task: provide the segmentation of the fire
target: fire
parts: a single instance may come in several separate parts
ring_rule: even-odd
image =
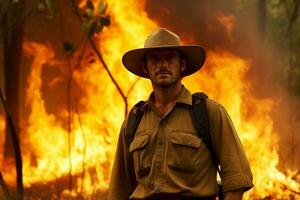
[[[105,124],[105,118],[110,116],[105,114],[104,107],[99,107],[99,103],[96,110],[80,114],[78,113],[74,114],[71,124],[72,128],[70,132],[66,131],[65,125],[52,114],[47,113],[41,91],[42,84],[41,73],[43,68],[46,63],[52,65],[57,63],[53,62],[54,53],[50,48],[43,45],[27,41],[24,45],[24,50],[29,57],[35,55],[32,63],[31,72],[28,78],[27,103],[31,110],[24,138],[29,140],[24,141],[23,145],[27,147],[23,154],[24,158],[24,181],[25,187],[30,187],[30,185],[39,182],[49,182],[63,176],[68,176],[70,172],[74,176],[80,176],[85,179],[78,179],[74,185],[76,186],[74,193],[79,192],[83,193],[93,191],[94,187],[99,190],[107,188],[109,165],[110,167],[114,141],[108,133],[117,132],[115,125],[120,124],[120,118],[109,122],[114,125],[111,126]],[[59,115],[66,116],[67,111],[63,109]],[[68,142],[71,142],[70,152],[69,153]],[[102,74],[99,70],[96,74]],[[95,69],[100,68],[95,65]],[[84,170],[86,174],[82,174]]]
[[[273,121],[270,114],[276,102],[269,99],[258,99],[250,92],[251,84],[247,80],[246,73],[250,65],[250,61],[244,60],[228,52],[224,51],[222,52],[209,52],[207,58],[206,66],[199,72],[186,80],[186,84],[190,86],[193,91],[197,91],[202,90],[207,92],[210,96],[223,104],[227,109],[233,121],[243,143],[253,171],[255,188],[248,193],[246,199],[263,199],[271,196],[276,199],[289,199],[290,196],[300,197],[290,191],[300,191],[300,185],[289,176],[282,173],[277,168],[279,160],[278,153],[278,139],[277,134],[273,127]]]
[[[66,108],[55,115],[47,112],[41,89],[43,84],[52,85],[60,81],[58,77],[47,83],[43,83],[42,74],[43,68],[50,67],[66,67],[66,62],[55,60],[55,53],[49,45],[26,41],[23,47],[26,56],[32,60],[26,93],[26,105],[30,108],[30,112],[26,127],[22,133],[22,147],[24,184],[26,188],[33,187],[35,184],[53,182],[60,178],[68,179],[72,174],[71,194],[69,194],[67,185],[62,193],[66,195],[81,195],[89,200],[95,192],[103,192],[107,190],[119,129],[124,117],[125,104],[106,72],[98,61],[81,68],[74,72],[73,81],[78,88],[72,88],[73,95],[77,89],[85,91],[84,95],[77,97],[72,96],[71,113]],[[193,92],[204,91],[211,97],[224,105],[232,118],[248,155],[254,175],[254,183],[256,187],[248,193],[245,199],[260,199],[270,197],[280,199],[287,199],[291,196],[299,197],[289,191],[293,190],[299,193],[300,187],[290,176],[282,173],[276,168],[279,161],[278,155],[277,134],[273,127],[273,122],[270,114],[276,103],[269,99],[257,99],[251,91],[251,84],[247,79],[246,74],[252,61],[242,59],[225,50],[208,51],[206,66],[199,72],[183,80],[185,85]],[[112,23],[98,38],[100,49],[108,66],[126,95],[133,84],[137,81],[137,77],[131,74],[122,67],[121,60],[123,53],[130,49],[142,47],[145,37],[156,28],[157,24],[149,19],[144,11],[144,0],[138,3],[134,0],[122,1],[109,0],[108,2]],[[130,108],[138,99],[146,99],[151,89],[150,82],[141,78],[127,97]],[[3,132],[3,121],[0,117],[0,132]],[[69,130],[68,132],[66,120],[70,116]],[[286,190],[283,186],[287,186],[290,190]],[[66,78],[70,75],[65,73]],[[230,17],[229,22],[233,22]]]
[[[219,15],[218,13],[217,20],[221,23],[219,24],[223,25],[226,31],[227,36],[230,40],[231,41],[233,40],[232,35],[233,26],[234,22],[234,17],[231,15],[225,15],[221,13]]]
[[[75,104],[71,113],[70,132],[66,127],[66,122],[58,119],[65,119],[69,116],[66,108],[56,115],[48,113],[45,104],[42,93],[42,85],[46,84],[50,87],[60,81],[60,78],[55,78],[48,83],[43,83],[42,76],[43,67],[66,67],[67,62],[55,60],[55,53],[50,46],[38,43],[26,41],[23,47],[26,56],[32,59],[31,70],[28,80],[26,95],[26,104],[31,110],[25,130],[22,136],[24,139],[22,145],[27,148],[23,152],[23,174],[25,187],[34,187],[34,184],[52,182],[62,177],[68,178],[72,174],[71,194],[69,194],[67,186],[64,195],[74,195],[79,194],[90,199],[93,193],[107,190],[112,163],[119,131],[124,115],[124,106],[122,99],[99,62],[94,63],[75,72],[73,81],[86,93],[80,98],[71,102]],[[129,10],[128,5],[133,13],[124,12],[117,18],[112,18],[112,23],[116,24],[105,31],[99,40],[101,45],[100,49],[111,71],[115,75],[125,94],[136,80],[136,77],[128,73],[121,65],[120,58],[126,48],[134,48],[142,45],[145,36],[157,26],[147,18],[141,4],[132,10],[134,4],[132,0],[132,4],[119,2],[109,2],[110,13],[117,13],[121,10]],[[139,93],[134,91],[128,98],[130,106],[141,96],[145,97],[148,93]],[[142,24],[146,22],[150,25],[147,30]],[[144,84],[140,80],[139,86]],[[70,75],[65,73],[66,78]]]

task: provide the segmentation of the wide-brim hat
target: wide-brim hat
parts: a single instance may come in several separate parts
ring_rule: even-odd
[[[172,32],[164,28],[160,28],[148,36],[144,44],[144,48],[135,49],[127,52],[123,55],[122,61],[124,65],[128,70],[134,74],[145,78],[149,78],[148,74],[143,71],[143,62],[145,62],[145,54],[155,49],[168,48],[178,49],[185,58],[187,62],[185,70],[182,72],[182,76],[187,76],[194,73],[200,69],[203,65],[205,61],[206,56],[205,51],[201,46],[195,45],[181,45],[179,36]]]

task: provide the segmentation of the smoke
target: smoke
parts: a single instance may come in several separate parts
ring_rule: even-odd
[[[293,167],[297,169],[300,164],[300,159],[296,159],[297,152],[300,152],[300,148],[297,148],[300,138],[296,136],[300,123],[300,115],[291,111],[300,109],[299,102],[299,97],[294,97],[289,94],[287,83],[287,77],[283,61],[288,51],[280,48],[278,44],[269,45],[266,40],[266,18],[267,8],[260,1],[218,0],[204,1],[206,0],[189,0],[185,1],[177,0],[148,0],[145,5],[145,9],[149,17],[154,20],[161,26],[166,27],[178,34],[185,43],[192,44],[198,44],[204,47],[208,51],[212,50],[225,49],[242,58],[251,60],[251,66],[246,76],[251,84],[252,94],[258,98],[272,98],[275,102],[275,106],[273,112],[274,127],[280,135],[280,156],[284,167]]]
[[[149,17],[157,21],[161,25],[169,28],[180,35],[183,40],[188,41],[192,38],[196,42],[204,46],[209,50],[221,47],[231,50],[234,52],[238,52],[246,56],[253,52],[253,48],[251,46],[253,38],[250,37],[249,31],[254,29],[255,25],[254,21],[248,20],[247,26],[242,28],[244,22],[241,22],[241,18],[253,18],[253,15],[250,15],[251,11],[247,13],[243,13],[236,3],[236,0],[229,0],[225,2],[220,0],[207,1],[199,0],[179,1],[181,0],[169,1],[164,0],[160,1],[156,0],[152,0],[146,2],[146,10],[148,13]],[[230,36],[227,34],[227,30],[222,21],[218,19],[221,16],[234,16],[234,28]],[[248,46],[247,50],[242,46]],[[233,41],[231,37],[234,37]]]
[[[218,0],[207,1],[201,0],[193,0],[183,1],[177,0],[173,1],[161,0],[152,0],[146,2],[146,10],[149,16],[161,25],[169,28],[178,34],[182,39],[188,43],[194,43],[202,45],[207,50],[225,49],[242,58],[252,60],[252,65],[248,75],[252,79],[254,83],[259,83],[260,90],[255,91],[260,97],[268,96],[276,92],[268,86],[272,79],[279,80],[278,74],[282,74],[282,68],[277,63],[272,61],[270,55],[275,56],[264,46],[265,30],[265,19],[258,11],[257,1],[249,1],[247,4],[237,0],[230,0],[226,1]],[[229,31],[225,24],[229,21],[233,25]]]

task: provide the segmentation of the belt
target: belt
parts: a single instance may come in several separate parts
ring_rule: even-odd
[[[216,198],[215,196],[203,197],[190,197],[178,195],[170,194],[159,194],[158,196],[158,194],[144,199],[142,200],[215,200]]]

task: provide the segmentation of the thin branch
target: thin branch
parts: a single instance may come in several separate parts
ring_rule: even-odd
[[[122,97],[124,101],[127,101],[127,99],[119,85],[113,76],[108,67],[105,61],[104,60],[102,55],[98,49],[96,45],[96,44],[92,38],[92,37],[89,36],[89,40],[91,45],[103,66],[107,72],[112,81],[116,87],[118,91]]]
[[[117,90],[121,96],[125,104],[125,116],[126,116],[128,108],[128,103],[127,98],[119,85],[116,80],[113,76],[108,67],[105,61],[104,60],[102,55],[92,37],[93,36],[88,36],[88,39],[92,47],[100,61],[103,66],[108,74],[111,80],[117,89]],[[79,12],[79,10],[76,4],[75,0],[70,0],[75,14],[78,18],[81,24],[83,22],[82,18]]]
[[[129,96],[133,89],[139,81],[141,78],[142,77],[138,77],[131,86],[128,91],[126,95],[128,97]]]
[[[299,177],[297,176],[300,176],[300,171],[299,169],[296,173],[295,171],[295,175],[294,173],[291,178],[294,180],[295,180]]]
[[[67,94],[67,121],[68,141],[68,145],[69,165],[69,178],[68,187],[70,195],[72,191],[72,179],[73,181],[72,172],[72,139],[71,135],[72,129],[71,120],[72,116],[71,109],[71,90],[72,84],[73,72],[71,62],[71,55],[69,55],[68,58],[68,71],[67,86],[66,90]],[[62,10],[60,6],[58,6],[59,14],[59,24],[62,42],[63,43],[64,42],[65,30],[63,24],[62,14]],[[56,3],[59,5],[60,5],[58,2]]]
[[[293,82],[292,82],[294,75],[295,67],[296,67],[295,63],[293,59],[294,49],[294,42],[293,28],[298,16],[299,9],[300,5],[300,0],[294,0],[294,4],[293,9],[290,16],[289,17],[289,21],[287,30],[286,34],[286,38],[290,41],[289,44],[290,52],[291,56],[289,58],[288,77],[288,86],[289,94],[291,97],[292,93],[293,87]],[[291,142],[292,140],[291,149],[292,164],[294,164],[295,146],[295,130],[291,130],[292,134],[292,137]],[[288,7],[286,5],[287,15],[289,15]],[[290,110],[292,110],[292,103],[290,103],[289,106],[290,106]],[[291,114],[290,116],[290,120],[289,120],[292,126]]]
[[[72,173],[72,139],[71,135],[72,129],[71,122],[72,124],[72,116],[71,103],[73,74],[75,70],[79,68],[83,59],[86,49],[87,44],[87,40],[86,37],[82,37],[82,38],[76,48],[79,48],[83,42],[83,50],[81,54],[79,56],[77,62],[74,67],[72,67],[71,60],[73,53],[73,52],[77,49],[73,48],[71,54],[69,54],[68,59],[68,70],[69,74],[67,82],[67,105],[68,115],[67,119],[68,139],[68,143],[69,163],[69,191],[71,194],[72,190],[72,178],[73,180]],[[64,37],[65,35],[65,30],[63,24],[62,14],[62,10],[60,6],[59,7],[59,17],[60,29],[62,37],[63,43],[65,39]]]
[[[82,196],[83,190],[84,179],[85,171],[85,159],[87,146],[87,142],[84,130],[83,130],[81,117],[79,111],[78,106],[78,102],[76,99],[75,106],[76,112],[78,116],[78,119],[82,135],[83,140],[83,144],[82,161],[82,165],[81,184],[80,192]]]
[[[18,200],[22,200],[23,198],[23,188],[22,169],[22,159],[21,154],[20,145],[17,132],[13,122],[12,116],[9,110],[5,100],[2,94],[2,90],[0,88],[0,99],[4,109],[6,116],[6,120],[8,120],[8,124],[9,126],[13,144],[14,153],[16,165],[17,179],[17,198]]]
[[[78,107],[78,102],[76,96],[75,99],[75,112],[77,113],[81,131],[83,140],[83,146],[84,144],[82,155],[82,169],[81,180],[82,180],[80,189],[80,193],[82,196],[83,190],[83,184],[85,172],[85,159],[87,146],[85,145],[87,144],[85,135],[84,131],[82,127],[82,123],[81,118]],[[83,48],[82,52],[78,57],[77,62],[74,67],[72,72],[71,73],[77,69],[81,68],[80,67],[85,54],[88,40],[87,39],[81,42],[83,42]]]
[[[69,162],[69,189],[71,195],[72,187],[72,142],[71,133],[72,129],[71,124],[71,95],[72,79],[73,73],[71,69],[71,64],[69,59],[69,64],[68,64],[70,72],[69,77],[67,81],[67,101],[68,119],[67,123],[68,135],[68,144]]]
[[[79,69],[83,60],[85,53],[87,49],[87,45],[88,41],[86,38],[84,40],[80,41],[81,44],[81,42],[83,43],[83,47],[82,52],[78,57],[77,62],[74,67],[73,70],[75,70]]]
[[[289,39],[288,38],[290,37],[287,37],[291,34],[294,23],[295,23],[298,16],[299,9],[300,5],[300,0],[294,0],[294,6],[292,12],[291,16],[290,14],[289,16],[289,10],[287,6],[287,4],[285,4],[286,6],[286,12],[289,19],[288,24],[287,30],[286,33],[285,33],[283,38]]]
[[[285,183],[281,183],[283,186],[285,191],[286,190],[287,190],[293,193],[294,194],[298,195],[296,196],[300,195],[300,192],[295,190],[291,188],[290,187],[290,186]]]
[[[294,8],[292,14],[290,18],[290,21],[294,23],[296,20],[297,19],[300,5],[300,0],[294,0]]]
[[[12,1],[8,1],[8,3],[7,4],[2,2],[3,5],[0,7],[1,8],[0,11],[0,27],[4,27],[2,26],[6,23],[4,22],[6,17],[4,16],[7,16],[10,11],[10,10],[12,6]]]
[[[5,26],[5,17],[9,14],[7,13],[11,11],[10,10],[13,4],[10,4],[10,7],[7,8],[7,12],[3,12],[3,14],[0,19],[0,39],[1,37],[2,39],[3,35],[13,30],[17,23],[18,21],[21,25],[22,24],[31,16],[33,16],[35,10],[33,8],[31,11],[30,9],[26,15],[25,13],[23,19],[21,15],[19,15],[18,14],[17,19],[12,22],[8,25]],[[1,29],[1,27],[2,27],[4,28]],[[12,2],[11,0],[10,2]]]

